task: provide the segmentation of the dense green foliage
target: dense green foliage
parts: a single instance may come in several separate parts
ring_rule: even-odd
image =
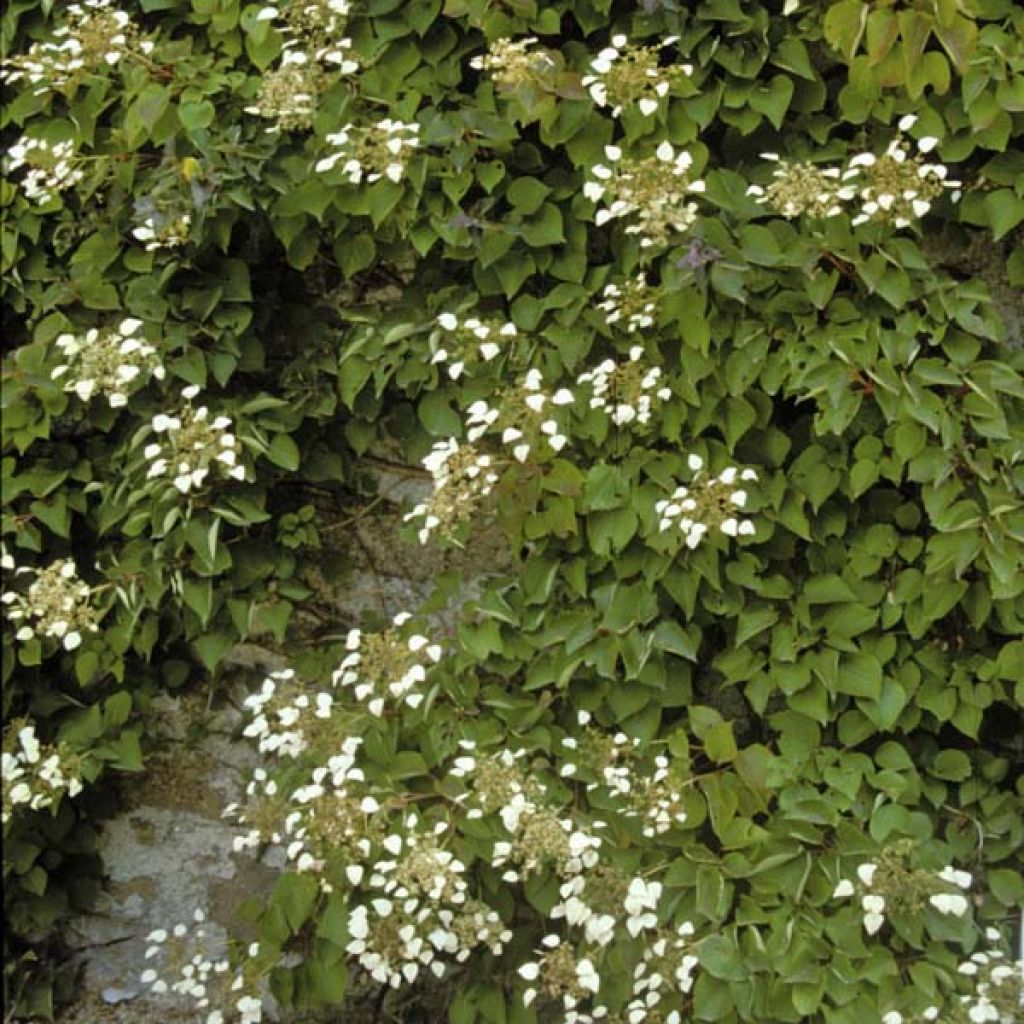
[[[240,640],[258,639],[286,653],[311,695],[345,658],[348,629],[385,630],[389,623],[325,620],[316,629],[297,622],[313,599],[309,567],[331,564],[310,495],[326,495],[337,507],[371,501],[373,460],[438,466],[437,449],[453,437],[464,451],[480,401],[500,412],[470,439],[490,457],[491,490],[428,521],[411,516],[407,543],[472,540],[495,531],[507,552],[445,634],[429,616],[465,598],[461,579],[449,573],[428,609],[407,609],[443,654],[427,668],[423,702],[393,701],[383,716],[335,688],[335,730],[283,762],[286,795],[339,750],[339,735],[361,737],[361,781],[382,810],[368,817],[373,856],[346,841],[286,876],[253,913],[261,950],[239,969],[300,1009],[337,1005],[360,976],[352,910],[370,898],[347,869],[362,856],[372,865],[388,835],[445,826],[472,898],[495,910],[512,935],[403,997],[449,1000],[452,1024],[572,1020],[559,997],[522,1005],[533,951],[550,932],[600,973],[599,998],[586,983],[577,1020],[605,1004],[612,1019],[862,1023],[951,1006],[941,1019],[966,1020],[951,993],[977,980],[956,969],[987,927],[1011,936],[1024,897],[1024,380],[1018,290],[1024,285],[1024,13],[1012,0],[357,0],[332,22],[329,3],[139,0],[125,29],[105,8],[10,0],[4,18],[8,178],[3,183],[4,985],[24,1013],[50,1014],[53,996],[48,933],[91,894],[93,825],[115,773],[144,770],[147,702],[161,691],[199,685],[216,693],[226,657]],[[525,824],[469,814],[473,773],[451,773],[472,748],[478,766],[501,750],[517,751],[534,818],[600,837],[601,887],[655,878],[655,918],[609,940],[548,916],[583,870],[547,853],[509,882],[495,843],[521,843]],[[647,1017],[628,1016],[635,965],[667,934],[697,959]],[[892,161],[935,186],[920,211],[912,195],[873,199],[857,191],[901,138]],[[595,97],[591,76],[624,65],[627,50],[661,68],[671,86]],[[863,928],[864,907],[833,893],[871,862],[888,905],[883,926]],[[681,484],[706,501],[704,537],[679,530],[665,504]],[[107,33],[75,69],[68,50],[44,49],[64,23]],[[666,785],[678,817],[646,834],[640,781]],[[967,913],[934,905],[946,866],[970,872]],[[656,174],[623,210],[613,206],[617,161],[635,180]],[[611,409],[592,402],[597,366],[615,360]],[[480,318],[497,350],[484,352],[464,321]],[[617,796],[606,769],[618,763],[634,782]],[[609,314],[610,284],[639,319]],[[64,780],[36,777],[52,747]],[[71,608],[44,602],[82,581]],[[966,267],[964,252],[982,246],[986,266]],[[676,221],[643,220],[662,201]],[[814,183],[786,208],[799,175]],[[167,453],[186,433],[201,446]]]

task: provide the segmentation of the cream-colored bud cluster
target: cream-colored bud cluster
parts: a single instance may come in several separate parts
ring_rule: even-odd
[[[838,167],[821,167],[806,161],[787,161],[772,153],[762,153],[760,157],[775,164],[772,183],[765,187],[755,184],[748,187],[747,194],[754,197],[756,202],[768,206],[784,217],[793,218],[806,214],[819,219],[840,216],[844,211],[843,203],[853,198],[856,193],[854,187],[840,183],[841,171]]]
[[[190,385],[180,392],[186,403],[176,415],[161,413],[152,417],[151,428],[154,433],[165,435],[164,439],[146,445],[143,455],[149,463],[147,479],[170,476],[175,488],[183,494],[200,489],[213,471],[224,477],[242,481],[246,479],[245,467],[239,463],[241,447],[233,431],[231,418],[224,415],[211,417],[207,405],[194,407],[191,402],[199,393],[198,386]]]
[[[605,411],[615,426],[623,426],[632,424],[645,425],[650,422],[655,401],[663,402],[672,397],[671,389],[661,384],[662,374],[660,367],[644,367],[641,362],[644,352],[643,346],[636,345],[630,348],[627,360],[617,362],[610,358],[603,361],[595,368],[578,375],[577,384],[590,386],[589,408]]]
[[[43,139],[23,136],[7,150],[7,171],[14,171],[23,167],[27,169],[19,184],[28,199],[41,205],[52,202],[60,192],[73,186],[84,178],[85,172],[76,158],[73,143],[65,141],[51,143]]]
[[[478,362],[489,362],[496,358],[518,333],[514,323],[497,319],[483,320],[474,316],[461,320],[452,312],[443,312],[437,318],[439,330],[431,334],[431,343],[436,347],[431,360],[432,364],[447,364],[448,376],[453,380],[459,379],[468,364],[472,365]]]
[[[346,640],[346,655],[332,676],[333,685],[350,689],[357,701],[366,705],[372,715],[382,716],[387,705],[406,705],[414,709],[423,702],[424,694],[420,687],[426,680],[428,671],[441,660],[442,648],[422,634],[403,629],[412,617],[409,613],[400,613],[393,618],[393,628],[379,633],[365,634],[359,629],[350,630]]]
[[[460,445],[456,439],[452,438],[436,443],[431,451],[423,460],[423,465],[432,475],[434,482],[434,492],[429,500],[419,503],[404,517],[404,521],[421,520],[417,538],[421,544],[426,543],[436,529],[447,535],[461,524],[470,521],[482,502],[491,492],[499,478],[493,467],[493,461],[490,455],[478,452],[472,445]]]
[[[157,349],[138,336],[143,322],[134,318],[124,318],[115,329],[90,329],[82,337],[67,333],[57,336],[55,344],[65,362],[51,370],[51,379],[64,381],[64,390],[75,393],[81,400],[87,402],[96,394],[104,394],[111,408],[120,408],[127,405],[129,395],[147,383],[150,378],[164,379],[165,373]]]
[[[4,735],[2,758],[2,822],[5,826],[11,819],[16,808],[24,807],[35,811],[51,807],[65,794],[72,798],[82,791],[82,766],[80,758],[64,746],[44,744],[37,738],[34,725],[24,720],[10,721]]]
[[[345,180],[352,184],[371,183],[384,179],[397,183],[403,178],[408,160],[419,145],[419,125],[386,118],[368,125],[359,126],[349,123],[339,131],[326,135],[326,142],[336,150],[316,162],[315,169],[317,173],[330,173],[340,162]]]
[[[927,904],[943,915],[962,917],[967,914],[970,904],[965,892],[970,889],[973,879],[969,873],[948,865],[937,873],[921,869],[910,869],[904,862],[909,848],[905,843],[884,850],[877,860],[862,862],[856,869],[857,882],[841,878],[833,893],[834,900],[857,896],[860,901],[864,929],[870,936],[879,931],[886,922],[886,912],[892,910],[919,913]]]
[[[848,212],[848,204],[855,203],[851,223],[854,227],[872,221],[886,222],[896,228],[905,228],[928,213],[934,200],[947,189],[952,189],[953,202],[959,198],[960,181],[949,179],[946,165],[924,159],[939,143],[935,136],[925,136],[913,141],[918,152],[912,154],[908,140],[902,136],[918,122],[916,115],[905,115],[898,123],[899,135],[891,141],[882,155],[864,151],[855,155],[843,166],[820,166],[807,162],[790,162],[773,153],[763,153],[762,158],[775,163],[774,180],[769,186],[751,185],[746,192],[788,219],[806,214],[818,218],[832,218]]]
[[[671,243],[676,235],[688,231],[697,217],[697,207],[688,197],[705,190],[705,182],[691,177],[692,157],[685,151],[677,151],[668,140],[660,142],[652,156],[641,158],[627,157],[618,145],[606,145],[604,152],[608,163],[593,166],[583,187],[584,196],[594,202],[604,204],[595,214],[595,223],[600,225],[617,218],[627,218],[632,222],[625,227],[625,233],[637,235],[642,249],[661,248]]]
[[[522,464],[541,442],[556,453],[564,447],[568,439],[557,413],[552,411],[572,405],[575,397],[568,388],[560,388],[549,394],[545,389],[541,372],[535,368],[529,370],[518,387],[509,389],[502,394],[499,406],[494,407],[482,399],[473,402],[466,411],[466,437],[472,443],[488,433],[500,433],[502,443],[511,446],[514,458]]]
[[[267,130],[274,132],[305,131],[311,129],[321,96],[328,86],[330,78],[321,65],[300,49],[287,49],[282,55],[280,64],[263,75],[258,95],[253,103],[245,107],[246,112],[272,121]]]
[[[191,215],[185,212],[169,214],[154,213],[145,217],[132,231],[133,238],[143,243],[146,251],[153,251],[163,248],[176,248],[188,243],[191,224]]]
[[[715,477],[703,472],[704,463],[700,455],[690,454],[687,461],[688,467],[694,474],[690,484],[677,487],[669,499],[656,501],[655,510],[659,517],[659,532],[665,532],[675,527],[682,531],[687,547],[694,550],[709,531],[717,530],[729,537],[753,536],[757,530],[751,520],[741,518],[740,512],[746,505],[749,496],[743,484],[758,481],[757,472],[750,468],[726,467]]]
[[[288,803],[291,808],[283,823],[286,856],[298,872],[319,871],[331,853],[342,851],[355,863],[365,861],[387,833],[387,816],[380,802],[367,788],[365,774],[356,761],[363,742],[360,737],[346,736],[322,765],[313,769],[308,781],[291,792]],[[324,889],[330,884],[323,882]]]
[[[536,47],[537,37],[526,37],[518,39],[500,38],[491,43],[487,53],[473,57],[469,65],[476,70],[488,72],[500,91],[509,92],[530,84],[545,90],[548,86],[547,77],[559,66],[545,47]]]
[[[151,961],[159,957],[164,961],[160,972],[154,967],[145,968],[139,979],[152,995],[174,994],[191,999],[194,1010],[201,1015],[196,1019],[205,1024],[257,1024],[263,1020],[263,998],[244,991],[251,986],[244,963],[233,971],[227,958],[212,955],[207,948],[208,940],[203,911],[196,909],[189,924],[181,922],[169,928],[157,928],[148,933],[145,959]],[[249,961],[255,960],[260,954],[259,942],[252,942],[245,953]],[[225,1017],[223,1007],[231,1007],[239,1016]]]
[[[661,101],[693,74],[693,66],[688,64],[672,64],[660,67],[660,51],[678,41],[678,37],[670,36],[655,46],[630,45],[627,35],[619,34],[611,37],[611,45],[602,49],[590,65],[590,73],[582,77],[582,84],[599,107],[611,105],[613,116],[618,117],[624,108],[635,104],[644,115],[649,116],[655,113]]]
[[[601,302],[597,303],[597,308],[605,312],[607,325],[623,325],[627,333],[634,333],[652,327],[655,322],[657,306],[651,297],[652,290],[647,282],[646,275],[642,271],[632,279],[619,284],[610,283],[603,289]]]
[[[86,79],[103,73],[116,65],[135,48],[143,55],[153,52],[153,42],[138,40],[138,30],[128,14],[114,6],[111,0],[83,0],[63,7],[68,22],[53,31],[51,39],[33,44],[26,53],[5,59],[0,78],[10,83],[23,79],[38,87],[34,90],[37,95],[53,90],[72,89]]]
[[[90,604],[92,589],[78,577],[75,561],[68,559],[57,559],[41,570],[21,566],[13,571],[15,575],[34,574],[35,578],[25,592],[10,590],[4,592],[0,598],[9,620],[19,626],[14,637],[23,642],[39,637],[59,639],[65,650],[72,651],[81,645],[84,633],[97,632],[96,614]]]

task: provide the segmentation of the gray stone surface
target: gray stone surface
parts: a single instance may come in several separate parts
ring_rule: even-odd
[[[106,875],[103,895],[93,911],[70,922],[66,938],[74,953],[69,969],[79,972],[81,997],[61,1018],[61,1024],[156,1024],[203,1020],[181,997],[154,999],[138,980],[145,967],[146,936],[153,930],[190,922],[195,908],[204,911],[208,954],[223,950],[227,934],[238,935],[237,907],[272,886],[282,850],[270,850],[261,862],[232,851],[232,839],[241,831],[222,818],[223,807],[240,798],[253,768],[262,763],[250,742],[241,737],[243,696],[260,674],[287,666],[287,643],[279,649],[266,637],[236,645],[225,660],[239,681],[228,689],[229,707],[210,712],[205,692],[183,697],[159,696],[152,701],[144,731],[158,749],[147,757],[145,774],[123,780],[124,809],[100,828],[99,849]],[[438,573],[456,568],[470,582],[507,564],[507,554],[497,533],[485,531],[466,549],[443,550],[406,544],[401,539],[403,511],[430,492],[430,480],[414,470],[374,468],[378,496],[361,509],[326,507],[318,510],[317,528],[322,531],[324,551],[313,551],[303,567],[306,582],[314,592],[316,616],[297,609],[290,628],[305,643],[304,629],[328,630],[336,635],[370,617],[385,622],[401,611],[414,611],[432,594]],[[433,617],[441,636],[454,628],[460,603],[474,591],[469,582],[446,611]],[[346,1024],[379,1019],[376,1009],[368,1016],[346,1014]],[[375,990],[367,1005],[377,1006]]]
[[[100,827],[99,850],[105,869],[105,888],[92,911],[69,922],[63,937],[74,952],[67,969],[77,971],[82,997],[61,1019],[66,1024],[93,1024],[93,1020],[130,1024],[196,1019],[180,998],[154,998],[139,981],[143,970],[160,962],[145,960],[146,936],[156,928],[170,929],[181,921],[194,933],[193,914],[197,908],[205,913],[203,949],[211,958],[223,955],[236,910],[244,900],[273,881],[274,872],[246,855],[232,853],[232,840],[239,830],[221,817],[222,806],[239,796],[256,757],[249,744],[232,738],[242,716],[232,710],[202,717],[205,738],[193,745],[186,738],[201,714],[186,702],[163,697],[152,712],[151,732],[166,741],[167,747],[150,759],[146,775],[123,786],[126,808]]]

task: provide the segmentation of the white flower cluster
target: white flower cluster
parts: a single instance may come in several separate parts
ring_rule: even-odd
[[[26,54],[15,56],[4,62],[6,66],[0,75],[7,83],[23,79],[38,87],[35,91],[37,95],[75,85],[85,79],[117,65],[131,50],[137,30],[128,14],[114,7],[111,0],[84,0],[63,7],[69,22],[53,31],[51,40],[33,44]],[[137,44],[140,54],[150,54],[153,49],[153,42],[143,41]]]
[[[705,477],[702,472],[704,463],[700,456],[690,453],[687,462],[688,468],[695,474],[688,486],[682,485],[676,488],[670,498],[656,501],[655,510],[659,517],[659,532],[665,532],[675,527],[682,531],[687,548],[695,549],[709,530],[717,529],[728,537],[753,536],[756,531],[752,520],[741,518],[740,513],[747,503],[748,493],[742,484],[757,481],[757,473],[753,469],[730,466],[714,477]]]
[[[633,999],[627,1007],[625,1020],[630,1024],[641,1024],[662,1000],[664,990],[670,978],[674,981],[677,992],[684,995],[689,993],[694,983],[693,973],[699,965],[699,958],[689,951],[690,940],[694,933],[694,925],[686,920],[671,933],[662,933],[652,942],[644,944],[643,959],[634,970]],[[684,1024],[679,1009],[671,1009],[660,1018],[661,1024]]]
[[[231,1018],[232,1024],[259,1024],[264,1019],[262,998],[242,992],[247,986],[243,968],[232,972],[229,960],[225,958],[213,959],[203,949],[206,931],[202,926],[205,921],[205,914],[197,908],[190,924],[178,923],[169,930],[162,928],[151,931],[146,937],[148,944],[144,959],[151,960],[162,955],[169,961],[167,966],[179,976],[169,983],[155,968],[149,967],[141,973],[140,980],[156,996],[170,992],[193,999],[194,1010],[201,1012],[201,1024],[227,1024],[228,1019],[220,1007],[231,1005],[239,1016]],[[253,960],[259,953],[259,943],[249,944],[247,954]],[[189,956],[191,948],[199,950]]]
[[[400,613],[393,618],[393,628],[382,633],[366,635],[359,629],[350,630],[346,640],[347,654],[332,675],[333,685],[350,688],[357,701],[365,704],[372,715],[381,716],[387,703],[417,708],[425,697],[419,686],[425,682],[429,669],[441,659],[442,648],[418,632],[404,637],[398,632],[411,618],[410,613]]]
[[[693,74],[693,66],[686,64],[674,64],[664,67],[659,67],[659,50],[678,41],[676,36],[668,36],[657,46],[630,45],[626,34],[612,36],[610,46],[604,48],[590,64],[590,73],[582,77],[582,83],[598,106],[603,107],[612,103],[612,116],[619,116],[624,106],[635,103],[645,117],[655,113],[660,103],[680,81]]]
[[[351,6],[348,0],[288,0],[282,5],[266,5],[257,12],[256,20],[262,22],[280,21],[282,28],[290,37],[284,45],[286,54],[298,47],[318,61],[335,68],[342,74],[351,74],[358,70],[358,63],[352,56],[352,39],[344,35]]]
[[[629,334],[654,326],[657,306],[650,296],[651,290],[647,283],[646,276],[642,271],[633,279],[622,284],[609,283],[603,290],[601,302],[597,303],[597,308],[605,312],[607,325],[623,324]]]
[[[434,444],[432,451],[421,461],[434,479],[434,494],[428,501],[419,503],[404,517],[404,521],[421,520],[418,536],[420,544],[426,543],[434,531],[440,528],[445,534],[458,525],[471,519],[479,503],[490,494],[499,477],[492,467],[491,455],[477,452],[471,445],[460,446],[456,439],[451,438]]]
[[[363,739],[344,732],[351,727],[350,707],[337,698],[325,710],[337,728],[325,728],[321,744],[308,744],[318,763],[305,780],[283,792],[263,768],[253,773],[244,810],[227,808],[248,830],[235,839],[235,851],[251,850],[268,841],[280,845],[293,871],[315,873],[324,893],[344,889],[347,905],[346,952],[372,981],[395,990],[426,980],[447,978],[452,966],[464,963],[478,951],[501,956],[514,937],[498,910],[474,897],[472,879],[454,827],[458,819],[475,822],[473,856],[496,870],[505,885],[519,886],[545,871],[558,879],[559,897],[547,915],[550,929],[562,924],[569,935],[547,934],[536,953],[516,968],[527,986],[521,997],[527,1006],[536,1001],[563,1024],[583,1024],[610,1016],[601,1000],[603,951],[619,939],[638,943],[629,1002],[621,1019],[629,1024],[682,1024],[680,997],[691,991],[698,965],[691,922],[662,925],[672,907],[664,883],[636,866],[628,873],[602,858],[604,821],[579,822],[565,804],[564,786],[552,787],[555,766],[531,761],[525,748],[478,752],[475,740],[463,739],[439,788],[447,798],[412,812],[403,794],[386,795],[370,786],[359,762]],[[645,819],[645,835],[656,835],[685,819],[680,802],[656,810],[647,795],[669,779],[668,758],[655,757],[653,771],[643,771],[640,741],[591,729],[595,757],[567,742],[566,748],[579,759],[561,777],[599,785],[628,802],[627,817],[654,808]],[[421,659],[429,644],[425,635],[407,635],[411,620],[403,614],[385,634],[351,633],[346,644],[352,657],[335,673],[336,681],[354,687],[368,664],[386,652],[398,664],[373,676],[390,679]],[[267,688],[247,704],[269,720]],[[266,751],[278,758],[292,754],[279,743]],[[588,727],[591,715],[580,711],[578,723]],[[285,684],[294,677],[285,672],[278,675]]]
[[[973,992],[960,996],[961,1007],[971,1024],[1003,1024],[1016,1020],[1016,1012],[1024,1006],[1024,958],[1011,963],[997,945],[1001,938],[998,931],[990,928],[986,930],[986,936],[991,944],[989,950],[976,952],[966,961],[959,964],[957,969],[959,974],[975,979]]]
[[[333,753],[308,776],[308,780],[285,796],[264,768],[256,768],[246,790],[248,802],[244,808],[230,803],[222,814],[247,827],[247,831],[233,840],[234,852],[257,849],[263,842],[283,846],[286,859],[300,872],[319,871],[328,852],[341,849],[354,860],[370,857],[380,803],[365,790],[365,775],[355,762],[363,741],[360,737],[346,736],[337,744]],[[286,752],[279,746],[272,752],[279,755]],[[323,880],[322,886],[327,892],[331,887]],[[283,825],[277,826],[277,819],[283,815]]]
[[[307,130],[311,127],[322,95],[339,75],[351,75],[359,66],[352,53],[352,39],[344,35],[350,8],[349,0],[294,0],[288,3],[264,5],[255,15],[258,22],[280,22],[280,27],[288,37],[284,45],[279,65],[264,74],[256,101],[245,108],[246,112],[272,121],[268,131]]]
[[[460,321],[454,313],[444,312],[436,318],[441,332],[432,337],[432,342],[437,346],[431,360],[432,364],[448,364],[448,375],[453,380],[457,380],[464,372],[467,362],[483,361],[490,362],[502,352],[501,339],[517,338],[517,329],[513,322],[486,322],[476,317],[470,317]]]
[[[598,1003],[591,1006],[589,1011],[581,1010],[580,1005],[597,994],[600,990],[601,978],[593,962],[589,957],[577,958],[573,949],[556,934],[552,933],[542,937],[540,949],[535,950],[535,958],[520,965],[516,972],[531,985],[523,992],[523,1005],[529,1007],[537,997],[539,989],[550,998],[559,1000],[564,1011],[564,1024],[592,1024],[608,1015],[608,1008]]]
[[[246,791],[251,803],[241,812],[232,804],[224,813],[251,827],[234,841],[235,851],[252,850],[267,840],[284,846],[286,858],[298,872],[319,872],[321,888],[328,893],[335,887],[322,874],[328,855],[341,852],[346,856],[342,883],[349,891],[348,952],[375,981],[394,988],[413,983],[424,971],[441,979],[451,963],[462,963],[480,946],[499,956],[512,935],[495,910],[471,897],[464,863],[447,848],[448,821],[424,821],[418,814],[402,811],[397,821],[367,787],[365,775],[357,760],[363,739],[347,736],[339,752],[332,755],[284,799],[264,769],[257,769]],[[276,830],[266,824],[283,814],[283,827]]]
[[[620,910],[625,909],[626,930],[632,938],[643,938],[642,957],[634,969],[631,998],[620,1020],[632,1024],[655,1020],[662,1024],[683,1024],[682,1012],[677,1008],[681,997],[691,991],[699,958],[690,950],[694,926],[687,920],[672,930],[659,928],[657,911],[663,888],[660,882],[635,877],[628,881]],[[609,1011],[598,999],[602,979],[593,956],[582,956],[558,935],[553,933],[545,936],[532,958],[518,967],[518,974],[529,984],[522,996],[524,1006],[529,1007],[540,996],[560,1007],[564,1024],[580,1024],[605,1019]],[[598,947],[606,945],[615,935],[615,915],[600,915],[601,925],[591,929],[595,916],[585,916],[588,943],[595,940]],[[565,917],[571,926],[584,907],[572,896],[556,908],[565,912],[550,917]],[[582,1006],[589,999],[589,1007]]]
[[[502,443],[512,446],[513,456],[519,462],[524,463],[541,438],[555,452],[560,451],[568,441],[563,427],[548,409],[571,406],[575,400],[572,392],[566,388],[556,389],[552,395],[545,391],[542,373],[535,368],[528,371],[518,389],[510,389],[503,394],[500,407],[493,407],[481,398],[470,405],[466,414],[467,440],[474,442],[489,432],[500,430]]]
[[[613,219],[625,217],[635,221],[625,228],[626,233],[638,235],[641,248],[661,247],[671,242],[675,234],[687,231],[696,220],[697,205],[689,200],[689,195],[705,191],[704,181],[690,178],[693,159],[687,151],[677,151],[667,139],[658,145],[652,157],[636,159],[624,156],[622,148],[616,145],[606,145],[604,151],[608,164],[597,164],[590,169],[590,179],[584,183],[583,194],[589,201],[605,203],[595,216],[595,224],[601,225]]]
[[[900,137],[894,138],[881,157],[871,153],[861,153],[852,158],[843,174],[843,181],[854,185],[861,206],[851,222],[855,226],[873,220],[889,222],[896,228],[906,227],[929,212],[932,202],[946,189],[953,189],[952,200],[957,201],[962,183],[948,178],[948,168],[940,163],[923,160],[922,156],[931,152],[939,142],[934,136],[925,136],[915,141],[919,154],[912,155],[906,141]],[[908,132],[917,121],[916,115],[906,115],[898,124],[900,132]]]
[[[252,716],[252,721],[245,727],[243,735],[257,739],[260,752],[296,758],[308,747],[309,718],[324,720],[331,718],[333,698],[329,692],[318,692],[312,696],[291,685],[296,676],[292,669],[273,672],[264,679],[261,689],[245,698],[244,706]]]
[[[561,739],[562,754],[567,758],[560,767],[559,776],[586,782],[587,793],[603,784],[612,797],[627,801],[627,807],[619,813],[625,818],[641,817],[643,835],[647,838],[654,838],[685,822],[687,818],[680,789],[674,784],[669,759],[661,754],[654,756],[653,767],[638,762],[642,744],[637,739],[629,740],[625,733],[618,732],[610,736],[589,727],[592,717],[588,711],[578,711],[577,715],[578,733]]]
[[[23,642],[39,637],[58,638],[65,650],[71,651],[81,646],[84,632],[96,632],[98,628],[90,601],[92,590],[78,575],[75,561],[68,559],[57,559],[41,570],[21,566],[13,571],[16,576],[33,572],[36,577],[24,593],[12,590],[5,591],[0,597],[8,618],[19,625],[15,637]]]
[[[156,414],[151,421],[151,431],[165,436],[163,441],[149,443],[142,454],[149,463],[147,479],[170,476],[175,488],[183,494],[201,488],[213,469],[223,476],[242,481],[246,479],[245,467],[238,462],[241,448],[232,430],[232,420],[224,414],[211,419],[207,406],[192,407],[191,401],[199,394],[198,386],[190,385],[180,392],[187,403],[177,415]]]
[[[1002,937],[997,929],[990,927],[985,930],[985,936],[990,945],[989,949],[977,952],[958,965],[957,972],[962,976],[973,980],[974,990],[958,996],[958,1003],[948,1015],[943,1013],[938,1005],[931,1005],[911,1017],[897,1010],[890,1010],[881,1017],[881,1024],[913,1024],[943,1020],[976,1024],[1014,1024],[1024,1003],[1024,958],[1012,962],[999,947]]]
[[[438,843],[449,827],[443,820],[420,835],[420,817],[411,813],[404,818],[402,830],[390,833],[380,842],[385,855],[370,865],[368,873],[361,865],[349,865],[349,882],[363,886],[366,902],[354,906],[347,923],[350,940],[346,949],[375,981],[396,989],[414,982],[425,968],[437,979],[445,976],[449,957],[456,963],[463,963],[481,944],[494,955],[500,955],[512,935],[495,911],[469,898],[465,864]]]
[[[504,37],[495,40],[491,43],[487,54],[474,56],[469,62],[472,69],[488,72],[500,90],[508,92],[525,85],[539,86],[543,89],[547,87],[546,77],[558,67],[549,50],[542,47],[535,48],[537,37],[525,37],[515,40]]]
[[[322,67],[305,52],[298,49],[285,49],[277,67],[265,73],[260,82],[260,89],[255,101],[244,108],[246,112],[274,122],[266,128],[271,132],[280,132],[308,130],[311,126],[321,96],[327,86],[327,76]]]
[[[66,361],[52,370],[51,379],[65,379],[64,390],[73,392],[83,401],[88,402],[95,393],[105,394],[111,409],[127,406],[129,394],[145,384],[150,377],[161,380],[166,376],[156,348],[138,337],[143,322],[134,318],[124,318],[115,330],[91,328],[81,337],[66,333],[57,337],[55,344]]]
[[[419,144],[419,125],[386,118],[369,125],[359,126],[349,123],[339,131],[327,135],[325,141],[336,150],[316,162],[315,169],[317,173],[330,173],[340,162],[345,180],[352,184],[372,183],[385,178],[395,183],[400,182],[404,176],[406,163]]]
[[[946,189],[953,189],[952,201],[959,199],[960,181],[949,179],[946,165],[922,159],[937,146],[939,140],[931,135],[916,140],[917,153],[913,154],[902,134],[892,140],[881,157],[870,151],[856,154],[843,166],[818,166],[810,163],[782,160],[777,153],[762,153],[761,157],[776,164],[772,184],[766,187],[754,184],[748,187],[747,194],[789,219],[805,213],[817,218],[831,218],[847,213],[846,203],[857,203],[851,222],[854,227],[874,220],[888,223],[901,229],[927,214],[934,200]],[[916,115],[905,115],[898,123],[899,133],[908,132],[917,121]]]
[[[153,251],[163,248],[175,248],[188,243],[191,224],[191,215],[186,213],[168,215],[156,213],[146,216],[139,225],[132,230],[133,237],[144,244],[145,251]]]
[[[661,369],[657,366],[644,369],[640,362],[644,354],[643,346],[635,345],[629,349],[628,360],[620,362],[608,358],[593,369],[579,375],[576,384],[590,386],[589,408],[606,411],[614,425],[621,426],[632,424],[645,425],[650,422],[655,399],[666,402],[673,394],[670,388],[661,384]]]
[[[885,923],[885,912],[888,906],[887,896],[890,900],[903,894],[891,884],[887,885],[885,893],[877,891],[876,876],[879,866],[877,862],[870,861],[859,864],[856,870],[859,886],[848,879],[840,879],[832,895],[834,899],[849,898],[859,893],[865,931],[870,935],[877,933]],[[955,886],[959,890],[969,889],[972,883],[972,876],[967,872],[947,866],[937,876],[938,882],[928,885],[933,891],[928,896],[928,902],[941,914],[963,917],[969,909],[969,902],[961,891],[948,892],[941,884]]]
[[[11,723],[5,741],[2,756],[2,824],[8,824],[16,807],[25,805],[34,811],[53,806],[56,800],[65,793],[72,798],[82,791],[81,767],[77,759],[61,748],[42,745],[38,739],[33,724]]]
[[[27,198],[42,205],[53,201],[60,192],[75,185],[84,178],[84,170],[76,163],[73,143],[69,141],[50,143],[43,139],[23,136],[7,150],[8,171],[13,171],[25,166],[27,170],[20,184]]]

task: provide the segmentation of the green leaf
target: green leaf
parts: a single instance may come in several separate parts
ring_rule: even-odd
[[[235,638],[229,634],[221,632],[214,632],[198,638],[194,643],[197,652],[203,664],[211,674],[233,645]]]
[[[1024,197],[1018,197],[1011,189],[1003,188],[986,194],[982,202],[985,220],[992,231],[994,241],[1000,240],[1024,220]]]
[[[843,54],[848,62],[853,59],[865,30],[870,9],[868,5],[861,0],[841,0],[829,7],[825,15],[823,24],[825,39]]]
[[[507,200],[524,215],[530,215],[539,210],[545,199],[550,194],[551,189],[536,178],[530,177],[523,177],[513,180],[506,193]]]
[[[834,573],[810,578],[804,586],[803,595],[809,603],[814,604],[845,602],[854,602],[858,599],[855,591],[840,577]]]
[[[723,980],[740,981],[747,977],[739,952],[728,934],[711,934],[700,944],[697,954],[702,968],[712,977]]]
[[[939,752],[935,757],[929,770],[934,776],[952,781],[963,781],[971,777],[972,769],[970,758],[962,750],[947,749]]]
[[[794,85],[792,79],[784,75],[775,75],[768,86],[757,85],[752,91],[749,100],[750,106],[766,117],[777,131],[781,129],[788,108],[794,94]]]
[[[147,137],[151,137],[155,126],[167,109],[170,99],[170,93],[162,86],[155,83],[147,85],[127,110],[124,121],[124,131],[130,145],[135,146]]]
[[[988,889],[1004,906],[1016,909],[1024,902],[1024,880],[1020,872],[1007,868],[996,868],[986,872],[985,881]]]
[[[521,230],[523,240],[532,247],[548,246],[565,242],[565,237],[561,212],[558,207],[548,203],[544,203],[536,214],[523,223]]]
[[[300,462],[300,455],[298,447],[294,440],[287,434],[281,433],[274,436],[267,449],[267,458],[276,465],[288,471],[292,472],[298,469]]]
[[[271,899],[280,908],[289,927],[293,933],[297,932],[311,916],[319,894],[319,886],[316,878],[309,874],[289,874],[281,875],[274,886]]]

